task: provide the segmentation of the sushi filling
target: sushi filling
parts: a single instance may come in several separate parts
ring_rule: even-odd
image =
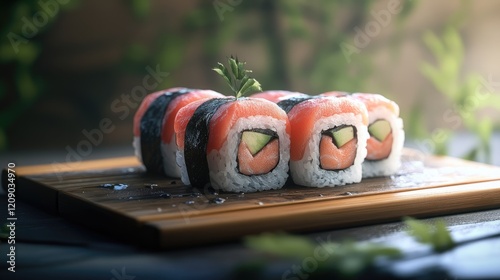
[[[276,132],[268,129],[255,129],[251,130],[246,130],[242,132],[238,149],[237,164],[238,162],[238,169],[240,173],[248,176],[265,174],[270,172],[278,165],[280,156],[279,139]]]
[[[357,141],[356,128],[351,125],[343,125],[322,131],[319,147],[319,156],[320,168],[327,170],[337,171],[345,169],[353,165],[356,157],[357,147]]]
[[[377,119],[372,123],[368,126],[368,130],[370,137],[367,141],[367,155],[366,159],[371,161],[382,160],[388,158],[391,153],[393,142],[392,128],[388,120],[381,119]]]

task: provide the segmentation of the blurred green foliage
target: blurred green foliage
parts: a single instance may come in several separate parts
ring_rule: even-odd
[[[134,14],[135,17],[139,19],[145,19],[150,13],[151,6],[151,2],[148,0],[127,0],[129,1],[129,5]]]
[[[315,269],[307,270],[312,279],[316,278],[323,279],[324,275],[332,279],[370,279],[371,270],[377,266],[377,261],[402,259],[411,257],[407,250],[403,250],[398,246],[390,245],[374,242],[358,242],[348,239],[341,242],[316,242],[304,236],[292,235],[285,233],[261,233],[263,234],[245,237],[244,242],[247,247],[270,255],[297,261],[304,264],[306,260],[311,259],[317,264]],[[436,220],[432,223],[422,221],[409,217],[404,217],[403,221],[407,228],[407,233],[422,245],[430,245],[434,252],[445,252],[461,244],[454,241],[447,226],[443,220]],[[254,262],[252,264],[260,264],[256,271],[264,271],[265,262]]]
[[[422,41],[430,52],[434,60],[433,62],[423,62],[420,66],[420,73],[433,85],[440,97],[445,99],[449,106],[443,109],[442,121],[444,121],[444,126],[430,131],[425,124],[425,104],[421,103],[415,104],[406,119],[405,129],[410,138],[431,140],[434,149],[433,154],[445,155],[449,153],[448,149],[451,139],[457,136],[457,132],[464,130],[477,138],[477,144],[461,156],[466,159],[491,163],[491,137],[495,129],[500,123],[492,119],[490,115],[482,113],[486,110],[491,109],[496,110],[500,109],[500,97],[498,93],[498,82],[493,81],[492,77],[485,78],[477,73],[463,73],[464,49],[464,44],[459,30],[467,18],[468,12],[471,8],[471,1],[463,0],[457,11],[447,20],[447,24],[441,32],[437,33],[427,30],[422,37]]]
[[[342,49],[342,44],[353,44],[353,39],[356,35],[355,27],[364,28],[367,23],[374,20],[371,14],[374,1],[334,1],[278,0],[235,1],[218,0],[214,1],[200,1],[190,8],[188,13],[182,16],[184,22],[176,29],[164,28],[152,42],[134,42],[129,44],[119,64],[114,67],[118,73],[143,75],[145,65],[162,65],[162,69],[180,69],[185,61],[189,45],[200,44],[202,52],[198,62],[207,66],[207,74],[212,65],[232,55],[237,55],[255,69],[252,58],[257,58],[262,63],[254,75],[263,85],[264,89],[284,89],[302,91],[312,94],[333,90],[364,91],[368,85],[360,82],[372,75],[372,57],[364,49],[347,57]],[[34,0],[2,1],[0,60],[3,74],[0,80],[0,98],[2,105],[0,120],[0,150],[7,148],[5,131],[45,93],[50,91],[50,85],[44,83],[43,73],[37,72],[36,63],[43,50],[43,37],[54,21],[68,8],[77,7],[80,1],[74,0],[57,6],[57,12],[52,13],[39,3],[59,3],[55,0],[38,1]],[[154,12],[154,3],[148,0],[125,0],[125,4],[138,24],[147,20]],[[36,20],[37,14],[46,13],[47,22],[35,27],[36,31],[28,36],[24,34],[26,22]],[[399,25],[414,5],[414,1],[402,6],[402,11],[391,19]],[[169,75],[157,88],[164,88],[178,85],[173,79],[174,75]],[[14,44],[8,39],[9,32],[21,36]],[[233,52],[231,46],[256,46]],[[300,60],[295,59],[295,53],[305,51]],[[215,82],[221,88],[225,88],[221,82]]]
[[[244,241],[246,246],[252,249],[283,258],[293,259],[301,262],[307,259],[313,259],[317,267],[310,272],[312,278],[323,276],[328,276],[333,279],[358,279],[363,278],[369,274],[370,269],[374,268],[376,261],[385,258],[395,259],[402,256],[402,252],[398,248],[372,242],[357,242],[350,240],[346,240],[342,242],[325,242],[318,244],[310,239],[302,236],[279,233],[262,233],[264,234],[253,236],[247,236]]]
[[[0,14],[1,27],[0,32],[1,39],[0,44],[0,68],[2,74],[0,78],[0,151],[8,148],[8,139],[6,131],[20,116],[28,111],[42,95],[47,94],[51,86],[46,84],[43,73],[37,68],[37,61],[43,51],[43,37],[62,13],[69,9],[79,8],[80,0],[72,0],[59,2],[55,0],[38,1],[34,0],[22,0],[20,1],[3,1],[1,5]],[[173,55],[177,61],[180,54],[167,47],[166,41],[170,47],[172,40],[166,36],[161,38],[157,44],[160,48],[152,57],[146,47],[139,42],[131,45],[124,58],[118,68],[130,72],[137,72],[145,68],[137,66],[148,62],[148,59],[174,64],[170,61]],[[150,13],[150,1],[134,0],[127,1],[131,11],[137,20],[145,20]],[[177,49],[183,48],[178,44],[172,44]]]
[[[439,133],[439,141],[435,141],[435,154],[448,154],[447,148],[451,138],[462,127],[473,134],[478,138],[478,144],[465,154],[464,159],[491,162],[491,138],[494,128],[499,124],[488,116],[481,116],[481,112],[486,108],[500,109],[500,96],[495,94],[492,82],[485,79],[480,75],[475,73],[461,74],[464,55],[464,49],[461,37],[456,27],[449,25],[439,36],[427,30],[422,39],[435,58],[436,63],[423,62],[421,66],[421,72],[434,86],[439,93],[448,101],[453,109],[444,111],[443,118],[446,126],[433,133]],[[413,135],[417,134],[421,137],[431,137],[431,135],[416,131],[423,126],[416,120],[424,120],[423,112],[416,111],[412,117],[410,129],[414,129]]]
[[[46,86],[42,77],[36,72],[35,64],[42,50],[41,36],[49,29],[60,13],[66,9],[75,7],[79,1],[74,0],[62,5],[55,1],[42,2],[33,0],[23,0],[19,1],[3,1],[0,10],[0,39],[0,70],[2,74],[0,78],[0,150],[6,149],[8,145],[7,141],[6,130],[19,116],[27,111],[36,101],[45,90]]]
[[[123,57],[115,68],[120,73],[143,75],[145,65],[162,65],[162,69],[180,69],[185,61],[189,44],[199,44],[202,54],[195,59],[208,69],[218,61],[223,61],[230,55],[236,55],[256,70],[254,75],[262,84],[264,90],[279,89],[302,91],[312,94],[333,90],[341,90],[349,92],[380,92],[391,97],[391,93],[385,93],[383,83],[373,85],[362,81],[373,79],[375,72],[371,47],[356,47],[358,51],[347,55],[345,46],[355,46],[356,30],[363,29],[374,20],[374,1],[284,0],[228,1],[199,1],[182,18],[182,24],[175,30],[165,30],[151,42],[136,41],[128,45]],[[464,4],[462,9],[449,20],[450,24],[440,35],[430,32],[425,33],[423,40],[435,59],[435,63],[422,63],[421,72],[450,104],[453,109],[446,117],[449,126],[439,129],[440,141],[436,141],[435,153],[446,154],[449,141],[457,129],[463,127],[478,137],[479,144],[464,156],[470,159],[490,158],[490,137],[497,123],[479,113],[486,108],[500,108],[499,95],[489,94],[491,87],[485,79],[476,74],[462,75],[464,49],[457,26],[463,19],[468,6]],[[1,8],[0,50],[0,61],[2,74],[0,78],[0,150],[7,148],[6,129],[32,106],[51,86],[44,83],[43,74],[37,72],[36,63],[43,50],[42,37],[65,9],[78,7],[79,0],[74,0],[59,6],[58,12],[47,17],[47,22],[40,26],[36,25],[33,34],[26,34],[26,20],[32,22],[36,14],[47,10],[36,0],[4,1]],[[406,116],[406,128],[409,136],[424,139],[432,136],[425,124],[424,104],[417,104]],[[418,2],[406,1],[401,7],[401,11],[392,15],[390,21],[396,31],[390,38],[391,55],[397,57],[405,20]],[[152,15],[154,6],[151,1],[125,0],[126,4],[138,25]],[[157,88],[179,86],[170,74]],[[224,89],[225,85],[221,81],[214,79],[214,86]]]
[[[374,20],[372,13],[374,1],[313,1],[299,0],[287,1],[283,0],[277,1],[258,0],[254,1],[228,1],[218,0],[213,2],[202,2],[200,7],[186,17],[186,26],[188,31],[203,37],[204,47],[204,60],[209,61],[220,61],[225,54],[220,50],[227,50],[227,43],[235,44],[250,45],[256,42],[265,49],[259,55],[265,62],[265,66],[255,73],[255,77],[261,82],[264,90],[283,89],[314,94],[334,90],[357,92],[368,90],[366,83],[361,82],[373,74],[372,59],[369,52],[362,48],[348,57],[342,47],[347,45],[354,45],[353,40],[357,33],[355,27],[364,28],[367,23]],[[412,2],[403,4],[401,11],[390,19],[400,24],[410,12],[416,3]],[[252,54],[246,53],[231,53],[250,63]],[[301,58],[297,60],[296,53],[300,53]],[[230,3],[236,3],[233,7]]]
[[[405,223],[408,227],[408,234],[414,237],[418,241],[424,244],[428,244],[432,247],[434,251],[441,252],[452,249],[455,245],[455,242],[452,237],[447,227],[443,220],[437,220],[432,224],[423,222],[410,217],[405,217],[404,220]]]

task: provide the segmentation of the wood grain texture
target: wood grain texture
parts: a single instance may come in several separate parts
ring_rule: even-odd
[[[148,174],[136,159],[132,157],[86,162],[59,168],[54,172],[54,166],[46,165],[17,168],[18,180],[16,196],[32,204],[72,220],[113,235],[123,240],[156,248],[178,247],[211,243],[234,239],[249,234],[275,230],[302,231],[334,228],[396,220],[404,216],[428,216],[499,207],[500,203],[500,168],[447,157],[424,156],[412,150],[405,150],[401,169],[395,176],[367,179],[360,183],[330,188],[308,188],[289,184],[280,190],[251,193],[218,193],[210,187],[202,190],[183,185],[179,180]],[[121,184],[129,186],[123,190],[116,190],[109,184]],[[3,181],[5,186],[6,174],[4,170]]]

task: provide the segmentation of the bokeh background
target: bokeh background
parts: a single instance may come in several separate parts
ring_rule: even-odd
[[[90,141],[87,135],[94,135],[93,151],[131,146],[133,114],[144,94],[170,87],[208,88],[228,94],[227,87],[211,68],[219,61],[224,62],[228,56],[235,55],[244,60],[265,89],[282,89],[315,94],[333,90],[380,93],[394,100],[400,105],[407,132],[408,145],[428,152],[446,154],[495,163],[495,143],[500,142],[497,131],[500,123],[500,51],[500,2],[495,0],[471,1],[392,0],[374,1],[283,0],[275,1],[216,0],[212,1],[108,0],[52,0],[26,1],[2,1],[0,12],[1,29],[0,34],[0,151],[12,153],[21,152],[77,150],[82,141]],[[107,124],[106,130],[101,128],[104,119]]]

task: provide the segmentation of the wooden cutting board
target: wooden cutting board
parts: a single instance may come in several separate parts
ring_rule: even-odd
[[[127,157],[67,164],[16,167],[16,197],[45,210],[107,233],[125,241],[156,248],[168,248],[204,244],[235,239],[242,236],[267,231],[303,231],[327,229],[397,220],[404,216],[420,217],[500,207],[500,168],[448,157],[424,156],[416,151],[405,149],[402,168],[395,176],[367,179],[360,183],[330,188],[307,188],[289,184],[280,190],[255,193],[217,193],[212,189],[197,190],[183,184],[178,180],[150,175],[134,157]],[[7,170],[2,175],[3,187],[7,186]],[[127,188],[121,190],[122,184],[126,184]]]

